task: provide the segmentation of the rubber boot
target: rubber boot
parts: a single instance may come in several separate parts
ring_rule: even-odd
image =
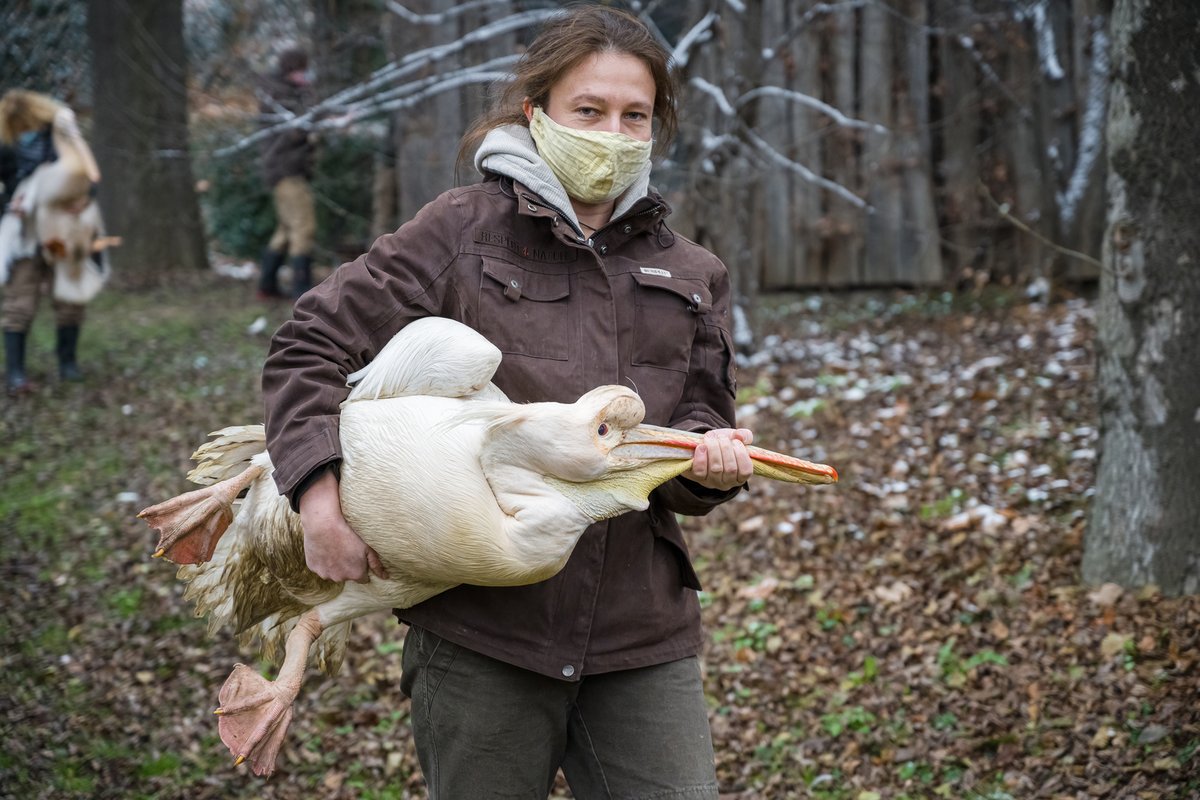
[[[300,255],[293,257],[291,262],[293,274],[293,298],[298,298],[312,287],[312,259],[310,255]]]
[[[10,397],[31,392],[33,388],[25,373],[25,350],[27,333],[23,331],[4,331],[6,382],[6,390]]]
[[[279,299],[284,297],[278,286],[278,273],[286,258],[286,253],[267,249],[263,252],[257,296],[259,300],[268,300]]]
[[[80,329],[78,325],[57,327],[57,337],[56,348],[59,364],[59,374],[61,379],[65,381],[76,382],[83,380],[83,375],[77,363],[76,355]]]

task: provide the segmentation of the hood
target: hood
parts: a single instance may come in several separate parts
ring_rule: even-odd
[[[579,223],[569,198],[561,183],[538,153],[530,132],[525,126],[513,124],[495,128],[486,135],[475,156],[475,166],[482,173],[493,173],[511,178],[525,186],[561,212],[582,236]],[[612,218],[617,219],[629,210],[649,192],[649,163],[644,172],[616,201]]]

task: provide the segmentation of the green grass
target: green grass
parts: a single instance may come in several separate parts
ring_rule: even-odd
[[[147,747],[154,713],[209,705],[186,681],[215,690],[213,675],[188,676],[181,686],[174,663],[182,640],[202,645],[203,627],[178,600],[170,566],[148,560],[153,534],[134,516],[141,506],[184,490],[187,456],[209,431],[228,424],[261,421],[258,377],[268,344],[267,335],[249,336],[245,329],[264,310],[250,299],[251,288],[203,276],[184,276],[187,287],[130,293],[113,286],[89,306],[79,352],[86,379],[81,385],[57,382],[52,314],[43,306],[33,328],[27,366],[40,391],[18,402],[0,397],[0,557],[9,598],[0,607],[0,629],[9,655],[0,677],[0,695],[14,727],[0,761],[5,797],[214,797],[191,788],[210,772],[230,768],[219,746],[195,751],[177,742]],[[225,786],[220,797],[255,797],[253,780]],[[285,318],[286,310],[268,311],[276,327]]]

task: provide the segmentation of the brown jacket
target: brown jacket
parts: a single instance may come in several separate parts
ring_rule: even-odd
[[[345,376],[363,366],[408,322],[428,314],[453,318],[478,329],[504,352],[494,382],[515,402],[548,401],[571,402],[599,384],[634,386],[646,404],[646,422],[695,431],[734,425],[734,356],[729,332],[730,284],[725,268],[715,256],[666,227],[667,205],[653,192],[594,236],[590,247],[554,209],[519,184],[504,177],[444,193],[393,234],[380,237],[366,254],[344,266],[297,302],[294,318],[276,333],[263,375],[269,449],[279,490],[291,497],[317,469],[339,461],[338,406],[347,393]],[[483,654],[550,676],[577,680],[583,675],[660,663],[698,653],[702,639],[695,576],[675,513],[702,515],[737,492],[717,493],[678,478],[653,492],[650,509],[596,524],[584,534],[563,571],[545,583],[511,588],[458,587],[396,614],[402,619]]]
[[[289,177],[300,177],[311,181],[315,157],[314,139],[305,126],[284,130],[266,138],[262,146],[262,161],[263,177],[267,188],[272,188],[283,179]],[[305,113],[312,102],[312,93],[308,88],[295,86],[281,77],[275,76],[264,80],[261,89],[263,96],[260,109],[269,121],[266,126],[279,125],[281,108],[296,115]]]

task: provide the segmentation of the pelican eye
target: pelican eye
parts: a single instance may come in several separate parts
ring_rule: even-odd
[[[597,429],[598,435],[602,437],[607,435],[610,429],[608,423],[601,423]]]

